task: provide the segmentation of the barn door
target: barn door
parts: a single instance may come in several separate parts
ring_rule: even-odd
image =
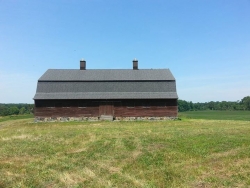
[[[100,117],[102,115],[109,115],[113,116],[113,103],[111,102],[101,102],[99,108],[99,113]]]

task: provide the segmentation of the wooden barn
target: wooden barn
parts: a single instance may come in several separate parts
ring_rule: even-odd
[[[133,69],[94,69],[86,70],[86,61],[80,60],[80,69],[48,69],[38,80],[36,93],[34,97],[35,108],[34,111],[35,118],[39,120],[61,120],[66,118],[66,120],[73,119],[134,119],[164,119],[177,117],[177,101],[176,82],[174,77],[169,69],[138,69],[138,60],[133,60]]]

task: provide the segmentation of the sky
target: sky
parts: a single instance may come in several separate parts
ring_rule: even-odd
[[[0,0],[0,103],[32,103],[36,90],[37,81],[47,69],[79,69],[79,62],[83,57],[87,63],[87,69],[132,69],[132,61],[135,57],[139,62],[139,69],[148,69],[169,68],[175,77],[179,99],[195,102],[224,101],[237,101],[250,95],[250,0],[107,0],[45,0],[41,1],[35,0]]]

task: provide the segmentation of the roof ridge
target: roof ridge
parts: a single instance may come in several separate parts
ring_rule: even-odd
[[[47,69],[50,70],[67,70],[68,71],[73,70],[76,71],[74,70],[81,71],[96,70],[104,70],[102,71],[109,70],[128,70],[133,71],[148,70],[169,70],[169,68],[151,68],[147,69],[139,69],[135,70],[131,69],[88,69],[84,70],[76,69]]]
[[[133,80],[166,80],[176,80],[169,69],[142,69],[138,70],[126,69],[91,69],[87,70],[71,69],[48,69],[39,79],[39,81],[45,80],[49,81],[50,80],[59,80],[57,81],[72,80],[84,81],[91,80],[103,80],[107,81],[118,80],[124,80],[124,81],[128,80],[132,81]]]

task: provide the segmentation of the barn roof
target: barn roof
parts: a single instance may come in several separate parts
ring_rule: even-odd
[[[36,94],[34,98],[35,100],[44,99],[177,99],[175,78],[174,77],[169,69],[150,69],[130,70],[122,69],[118,70],[114,69],[90,70],[49,69],[41,76],[38,82]]]
[[[38,93],[36,94],[34,99],[177,99],[178,97],[176,93],[177,92],[165,92],[167,93],[159,92],[59,92],[57,93]]]
[[[142,69],[138,70],[124,69],[98,69],[87,70],[69,69],[49,69],[43,74],[39,80],[40,81],[111,81],[132,80],[130,81],[137,80],[175,80],[174,76],[172,74],[169,69]]]

